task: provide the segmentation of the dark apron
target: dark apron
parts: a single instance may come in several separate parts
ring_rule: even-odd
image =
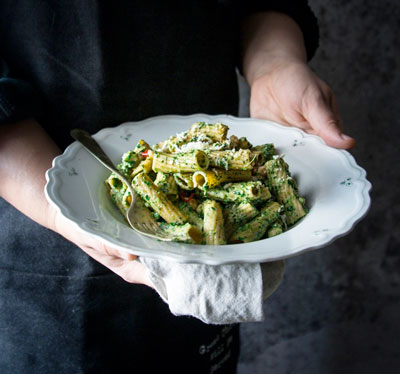
[[[237,326],[217,326],[207,325],[194,318],[173,316],[167,306],[153,289],[146,286],[130,284],[89,258],[85,253],[56,234],[39,226],[20,214],[5,202],[0,200],[1,239],[0,256],[0,372],[21,374],[44,373],[156,373],[166,372],[177,373],[234,373],[238,355],[239,343]]]

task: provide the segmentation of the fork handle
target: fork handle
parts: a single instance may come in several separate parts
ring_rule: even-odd
[[[114,165],[113,163],[100,146],[96,141],[87,131],[80,129],[73,129],[70,133],[73,138],[81,143],[89,153],[93,156],[106,167],[113,172],[119,176],[129,187],[129,183],[127,180],[119,171]]]

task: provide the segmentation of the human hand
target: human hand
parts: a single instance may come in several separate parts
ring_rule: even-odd
[[[91,257],[121,277],[126,281],[130,283],[134,283],[143,284],[153,288],[153,285],[149,277],[145,265],[135,260],[137,256],[107,246],[102,242],[83,232],[78,229],[57,211],[52,208],[50,215],[54,223],[52,226],[56,231],[67,239],[75,244]]]
[[[291,61],[287,59],[277,59],[271,61],[255,75],[250,83],[251,90],[250,103],[250,113],[251,117],[271,120],[289,126],[298,127],[309,133],[319,135],[329,146],[346,149],[352,148],[355,144],[355,140],[342,132],[343,128],[335,97],[330,87],[313,73],[306,63],[297,60]]]
[[[2,182],[0,186],[0,196],[24,214],[39,224],[58,233],[78,246],[90,256],[129,282],[144,284],[153,287],[148,275],[146,267],[138,261],[133,261],[136,256],[109,247],[79,229],[59,213],[46,199],[44,189],[46,183],[45,172],[51,167],[52,161],[61,151],[36,120],[25,120],[17,123],[0,126],[0,178]]]

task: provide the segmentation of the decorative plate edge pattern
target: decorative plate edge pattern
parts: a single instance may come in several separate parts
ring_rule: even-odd
[[[363,184],[361,191],[362,203],[359,210],[336,230],[325,235],[318,241],[313,244],[303,243],[297,247],[291,249],[297,253],[270,256],[263,258],[258,255],[256,259],[251,255],[241,255],[239,260],[236,255],[231,258],[225,255],[226,259],[216,258],[213,256],[203,256],[200,260],[186,254],[180,254],[168,252],[166,253],[159,250],[154,250],[154,254],[135,246],[130,248],[123,246],[118,241],[106,234],[102,237],[98,235],[95,231],[89,228],[82,228],[84,220],[77,222],[71,216],[71,212],[61,199],[58,199],[58,205],[53,198],[61,198],[57,191],[58,183],[58,178],[54,177],[63,170],[67,170],[65,165],[75,154],[80,148],[79,142],[75,141],[65,149],[64,153],[56,157],[52,162],[52,166],[46,173],[46,177],[45,194],[48,201],[70,222],[81,231],[89,234],[93,237],[103,242],[116,248],[130,253],[134,252],[138,256],[144,255],[148,257],[158,258],[177,261],[183,263],[193,263],[214,265],[218,265],[234,263],[255,263],[269,261],[275,261],[299,255],[308,251],[327,246],[353,230],[355,226],[369,211],[371,199],[369,193],[372,187],[371,183],[366,179],[367,172],[357,164],[353,156],[348,151],[336,149],[346,160],[351,169],[358,171],[359,175],[355,179]],[[103,139],[109,132],[131,124],[140,124],[144,125],[149,122],[164,119],[187,119],[203,117],[208,121],[214,121],[218,119],[227,118],[234,122],[244,122],[250,120],[250,118],[236,117],[229,115],[209,115],[200,113],[186,116],[184,115],[168,115],[158,116],[134,122],[125,122],[115,127],[109,127],[102,129],[93,136],[98,140]],[[324,145],[327,145],[322,139],[315,135],[304,133],[302,130],[281,125],[271,121],[251,119],[251,121],[274,126],[285,131],[293,132],[301,138],[306,138]],[[56,166],[62,168],[57,171]]]

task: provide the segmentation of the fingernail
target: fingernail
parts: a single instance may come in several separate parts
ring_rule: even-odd
[[[345,134],[341,134],[341,137],[342,139],[347,141],[348,140],[353,140],[353,138]]]
[[[343,146],[347,149],[350,149],[354,147],[355,147],[356,143],[355,139],[345,134],[341,134],[341,138],[345,141],[346,141],[346,144]]]

